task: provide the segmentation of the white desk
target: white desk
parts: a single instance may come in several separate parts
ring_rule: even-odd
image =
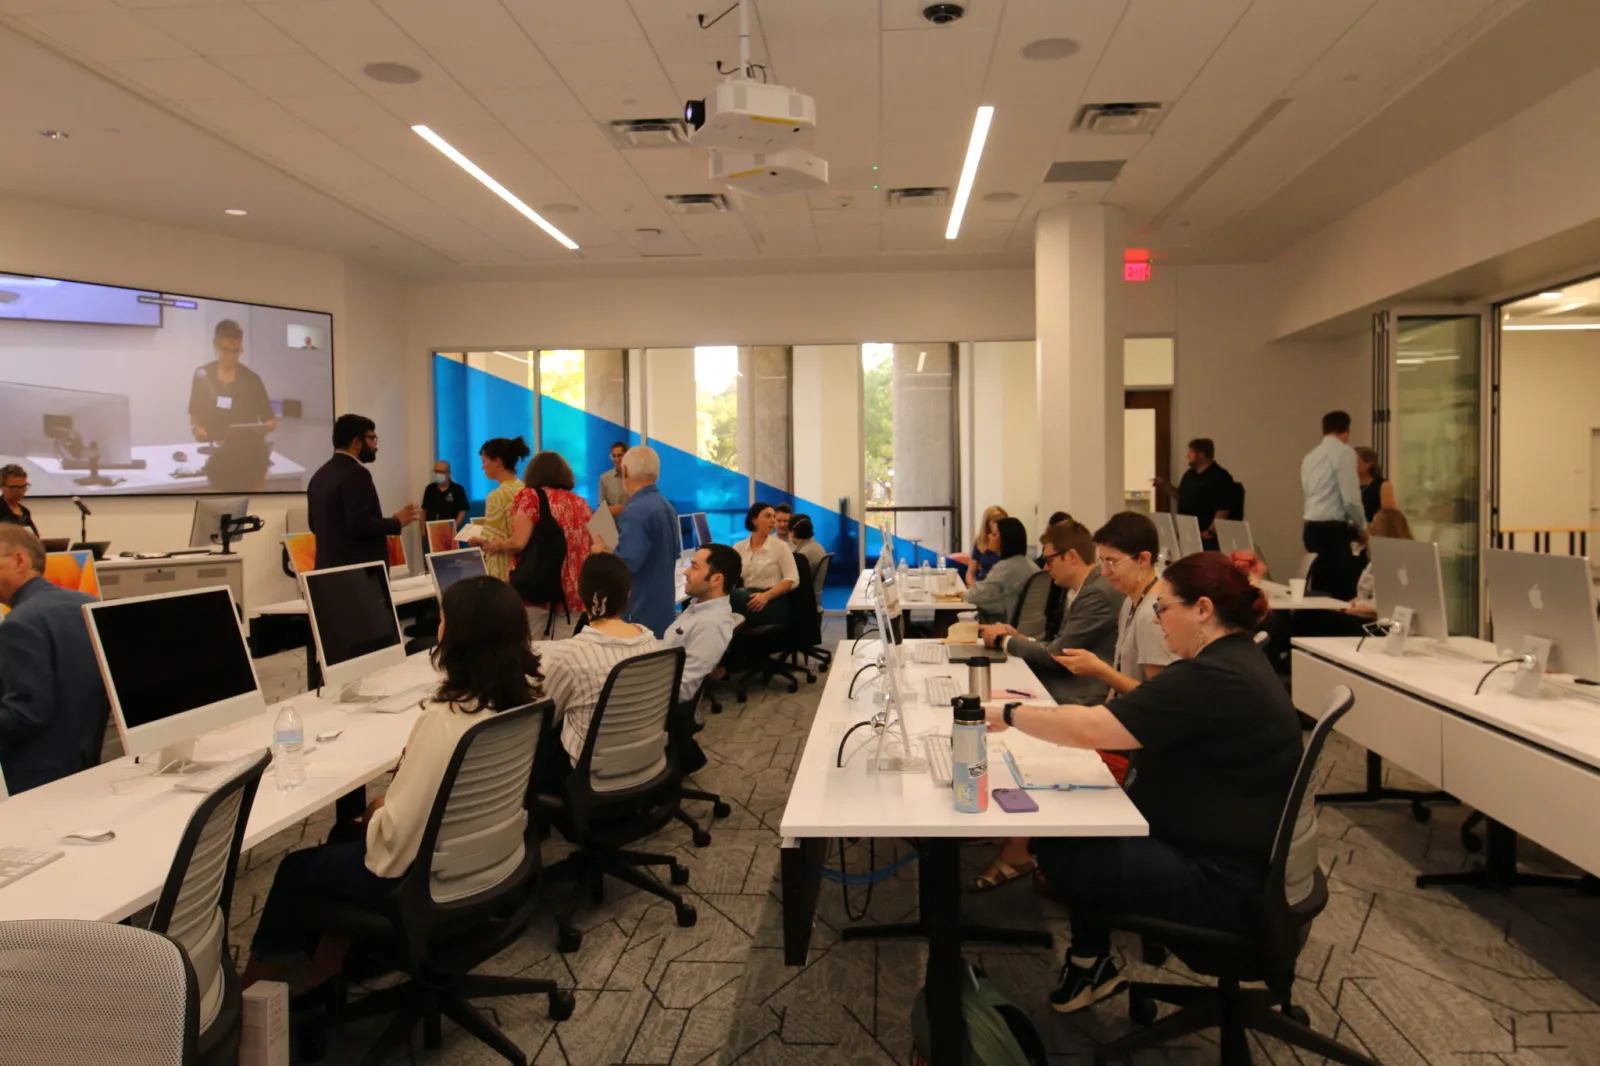
[[[236,603],[244,603],[244,558],[236,552],[226,555],[215,553],[175,556],[170,558],[146,559],[109,556],[95,564],[103,599],[107,600],[191,590],[226,585],[231,589]]]
[[[1510,694],[1511,668],[1504,668],[1488,679],[1479,695],[1473,691],[1490,666],[1435,654],[1386,655],[1379,640],[1369,640],[1360,652],[1353,638],[1314,638],[1293,640],[1293,682],[1295,706],[1310,713],[1320,710],[1329,688],[1346,684],[1356,695],[1356,704],[1336,728],[1376,755],[1392,761],[1483,813],[1491,822],[1485,868],[1462,875],[1437,875],[1418,879],[1422,884],[1469,883],[1493,886],[1552,883],[1516,872],[1515,834],[1526,836],[1584,869],[1600,872],[1600,831],[1593,814],[1600,806],[1600,702],[1547,687],[1541,700],[1525,700]],[[1486,657],[1495,655],[1491,644],[1458,640],[1452,644]]]
[[[976,608],[963,600],[940,601],[921,587],[921,570],[914,572],[898,589],[901,610],[930,611],[953,616],[965,612],[971,612],[976,618]],[[853,638],[858,634],[861,624],[874,614],[874,605],[868,593],[868,584],[873,571],[869,568],[859,575],[846,604],[847,634]],[[939,593],[960,596],[966,587],[959,573],[951,568],[943,572],[930,570]]]
[[[391,598],[396,607],[432,598],[437,594],[431,576],[425,574],[390,580]],[[308,607],[303,598],[248,608],[246,615],[248,620],[264,616],[279,616],[308,615]]]
[[[125,757],[0,802],[0,843],[66,850],[64,857],[0,889],[0,919],[55,918],[119,921],[157,900],[185,826],[204,795],[173,789],[172,779],[152,776]],[[288,792],[279,791],[271,767],[263,777],[247,825],[243,848],[247,850],[388,772],[397,762],[419,710],[382,715],[306,693],[292,699],[303,719],[308,746],[320,730],[343,729],[340,739],[319,745],[306,758],[306,783]],[[270,746],[272,725],[280,704],[258,717],[199,739],[197,758],[222,760]],[[422,682],[434,673],[425,655],[417,655],[398,667],[371,675],[371,684],[399,690]],[[85,828],[113,829],[118,836],[107,844],[87,844],[60,840],[64,833]],[[127,781],[113,792],[112,782]]]
[[[926,982],[933,1066],[959,1063],[965,1027],[960,1011],[961,951],[963,940],[988,940],[1049,946],[1049,933],[981,928],[962,924],[959,847],[963,838],[998,836],[1144,836],[1149,826],[1121,789],[1029,793],[1039,806],[1038,813],[1008,815],[994,803],[982,814],[957,813],[951,788],[935,785],[928,773],[876,774],[867,765],[878,741],[859,739],[870,730],[858,730],[845,749],[845,766],[835,767],[840,741],[851,724],[872,718],[874,685],[857,686],[857,700],[846,699],[852,674],[873,656],[851,657],[848,643],[839,644],[780,824],[782,893],[785,960],[790,965],[805,964],[826,845],[835,838],[915,838],[918,847],[919,921],[900,926],[868,926],[844,930],[844,937],[924,937],[928,943]],[[940,672],[965,682],[965,665],[911,666],[906,669],[917,702],[905,709],[914,755],[920,755],[919,733],[950,733],[950,708],[927,706],[922,681]],[[1043,686],[1020,659],[992,665],[991,690],[998,693],[1007,688],[1044,692]],[[1012,729],[1002,734],[1006,745],[1022,759],[1030,749],[1060,750]],[[1093,752],[1084,752],[1083,782],[1115,785],[1109,771]],[[1008,769],[990,754],[990,788],[1013,786]]]
[[[1349,606],[1348,602],[1337,598],[1309,595],[1298,598],[1292,596],[1288,585],[1268,580],[1262,580],[1258,586],[1267,594],[1270,608],[1276,612],[1290,612],[1300,610],[1316,610],[1345,611]]]
[[[60,459],[54,455],[17,457],[36,468],[56,484],[52,486],[34,486],[37,492],[51,487],[85,496],[108,493],[207,492],[211,489],[205,476],[175,477],[175,472],[180,469],[198,472],[204,468],[206,457],[198,452],[200,445],[192,440],[170,444],[135,445],[130,448],[130,458],[146,462],[143,469],[101,469],[102,476],[121,480],[114,486],[79,486],[74,479],[88,475],[88,470],[64,470]],[[306,468],[274,450],[266,476],[266,488],[271,491],[303,491]],[[172,457],[180,452],[187,460],[180,462]]]

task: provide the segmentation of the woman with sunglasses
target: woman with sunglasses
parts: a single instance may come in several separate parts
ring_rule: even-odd
[[[1300,725],[1291,701],[1252,634],[1268,613],[1264,595],[1219,552],[1197,553],[1169,566],[1148,594],[1174,664],[1102,706],[1044,707],[990,704],[987,709],[990,730],[1014,729],[1064,747],[1132,752],[1126,793],[1149,823],[1148,837],[1035,839],[1034,848],[1039,868],[1072,917],[1071,941],[1059,988],[1050,996],[1053,1009],[1068,1014],[1120,991],[1125,983],[1110,957],[1109,927],[1087,915],[1107,908],[1230,932],[1244,932],[1250,919],[1249,902],[1265,882],[1273,839],[1302,753]]]

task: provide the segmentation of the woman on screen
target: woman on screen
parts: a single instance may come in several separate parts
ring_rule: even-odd
[[[193,375],[188,409],[194,440],[212,445],[212,460],[223,452],[231,453],[222,462],[208,462],[208,474],[216,490],[263,491],[271,450],[264,437],[278,426],[266,387],[259,375],[241,363],[244,347],[243,330],[235,320],[223,319],[214,328],[213,349],[217,359],[198,368]]]

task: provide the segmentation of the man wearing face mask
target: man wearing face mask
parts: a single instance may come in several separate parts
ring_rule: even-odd
[[[452,481],[449,463],[440,459],[434,466],[433,479],[424,491],[421,506],[425,520],[429,522],[450,520],[457,529],[467,517],[468,507],[468,497],[464,487]]]
[[[316,569],[387,560],[387,536],[399,534],[404,526],[416,520],[420,509],[412,502],[388,518],[381,511],[377,491],[366,466],[376,460],[378,439],[372,419],[347,413],[336,420],[331,438],[336,452],[313,476],[307,488],[308,520],[311,531],[316,537]]]

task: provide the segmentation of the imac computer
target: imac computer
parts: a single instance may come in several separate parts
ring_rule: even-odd
[[[191,763],[196,737],[264,714],[266,707],[229,588],[219,587],[87,604],[84,608],[92,643],[110,699],[112,713],[124,750],[133,757],[160,753],[159,766]]]
[[[698,546],[703,547],[713,543],[708,516],[705,512],[696,512],[691,515],[693,520],[698,539]]]
[[[406,653],[390,589],[386,565],[380,561],[299,573],[299,578],[308,608],[315,648],[325,688],[335,688],[342,703],[361,700],[360,679],[375,671],[405,663]]]
[[[387,538],[387,562],[393,576],[404,577],[409,574],[409,562],[403,536],[390,534]]]
[[[1157,531],[1160,543],[1161,553],[1166,563],[1176,562],[1182,556],[1177,531],[1171,512],[1157,511],[1150,516]]]
[[[450,587],[464,578],[485,576],[486,570],[482,552],[477,547],[457,550],[434,552],[427,556],[427,565],[441,601]]]
[[[456,532],[457,527],[453,519],[427,521],[425,528],[427,551],[434,553],[452,551],[458,547]]]
[[[249,514],[250,497],[233,497],[203,498],[196,502],[189,543],[191,548],[208,548],[221,543],[222,522],[225,516],[241,519]]]
[[[42,575],[46,581],[59,587],[88,594],[98,599],[103,599],[94,556],[90,551],[47,552],[45,569]]]
[[[1386,537],[1372,537],[1369,542],[1377,611],[1380,618],[1389,624],[1389,637],[1385,650],[1395,654],[1403,653],[1407,636],[1431,638],[1443,645],[1449,638],[1448,620],[1438,547],[1432,543]]]
[[[684,514],[679,516],[680,534],[680,553],[699,549],[698,535],[691,514]]]
[[[1249,524],[1241,520],[1216,519],[1214,523],[1220,552],[1230,555],[1236,552],[1243,552],[1254,554],[1255,549]]]
[[[1172,518],[1176,528],[1179,545],[1179,558],[1202,552],[1204,548],[1200,527],[1196,518],[1191,515],[1174,514]]]
[[[1517,694],[1537,699],[1540,682],[1546,671],[1572,675],[1590,682],[1600,680],[1600,634],[1596,622],[1596,602],[1587,557],[1489,550],[1484,553],[1494,644],[1526,657],[1512,684]]]

